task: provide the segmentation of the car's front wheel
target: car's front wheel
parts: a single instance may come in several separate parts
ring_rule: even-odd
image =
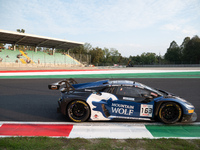
[[[179,121],[182,115],[182,110],[180,106],[176,103],[172,102],[166,102],[168,103],[163,103],[160,108],[159,111],[158,117],[162,122],[167,124],[171,124],[175,123]]]
[[[79,100],[74,100],[76,101],[72,101],[67,107],[67,115],[69,118],[71,120],[75,122],[83,122],[87,120],[89,118],[90,114],[90,109],[87,103],[83,101]]]

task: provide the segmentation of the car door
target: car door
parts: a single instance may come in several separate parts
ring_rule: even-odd
[[[110,103],[110,112],[112,116],[116,116],[120,118],[124,118],[131,119],[131,117],[136,118],[149,118],[153,117],[153,109],[154,103],[153,98],[153,96],[151,100],[150,94],[151,96],[151,92],[145,89],[143,89],[131,86],[122,86],[118,87],[115,87],[115,90],[113,94],[119,99],[115,101],[112,101],[111,105]]]

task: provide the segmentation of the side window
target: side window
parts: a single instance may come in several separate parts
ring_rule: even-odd
[[[134,87],[118,87],[118,88],[116,92],[117,95],[125,96],[138,97],[143,97],[145,95],[150,95],[150,92],[146,90]]]
[[[107,87],[109,88],[104,88],[102,91],[102,92],[113,93],[114,89],[114,87]]]
[[[117,95],[126,96],[136,97],[140,97],[140,93],[135,89],[137,88],[131,87],[118,87],[117,91],[116,92]]]
[[[139,93],[140,93],[141,97],[146,96],[150,96],[151,94],[151,92],[145,89],[136,88]]]

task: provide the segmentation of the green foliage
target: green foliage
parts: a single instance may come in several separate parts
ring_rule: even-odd
[[[170,45],[170,46],[167,50],[167,51],[164,56],[167,61],[171,63],[175,63],[178,64],[182,63],[189,64],[199,64],[200,62],[200,38],[198,36],[194,36],[191,40],[189,37],[186,37],[181,45],[182,46],[178,46],[174,40]]]
[[[156,54],[154,53],[142,53],[141,57],[141,61],[145,64],[152,64],[156,63]]]
[[[154,53],[143,53],[139,56],[140,55],[134,56],[130,56],[131,61],[133,65],[142,65],[147,64],[151,65],[155,64],[159,64],[162,59],[162,57],[160,56],[158,56]]]
[[[79,54],[88,54],[91,49],[92,51],[92,46],[88,43],[83,44],[85,45],[78,46],[71,49],[70,48],[70,53]],[[62,51],[66,51],[64,50],[59,50]]]
[[[4,43],[0,43],[0,48],[2,48],[6,45]]]
[[[166,52],[164,57],[167,61],[175,63],[180,63],[181,61],[182,56],[181,49],[177,44],[175,41],[172,41],[169,48],[167,50],[167,52]]]
[[[188,42],[183,50],[183,59],[188,62],[193,63],[198,63],[196,64],[200,63],[200,38],[197,36],[195,36],[189,41]]]
[[[21,29],[17,29],[17,32],[21,33],[25,33],[25,30],[23,29],[19,30]]]
[[[101,62],[102,62],[102,61],[104,57],[104,53],[102,49],[97,47],[96,48],[92,48],[94,49],[90,50],[89,54],[91,55],[91,63],[93,64],[97,64]]]

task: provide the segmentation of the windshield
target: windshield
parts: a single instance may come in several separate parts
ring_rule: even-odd
[[[159,91],[155,89],[145,85],[138,82],[135,82],[135,85],[138,87],[140,87],[151,91],[158,94],[159,95],[164,96],[162,95],[164,94]]]

